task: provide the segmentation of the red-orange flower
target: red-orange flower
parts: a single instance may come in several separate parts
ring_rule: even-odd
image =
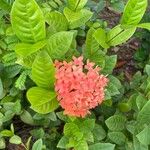
[[[86,64],[84,65],[83,61],[83,57],[82,56],[78,58],[74,57],[73,56],[73,61],[72,61],[68,63],[65,61],[61,62],[57,61],[55,61],[56,73],[56,78],[55,89],[57,93],[58,97],[57,97],[60,103],[61,107],[65,110],[64,113],[71,116],[81,117],[85,117],[86,115],[90,113],[90,109],[94,108],[99,104],[101,104],[104,99],[105,94],[104,93],[104,89],[108,83],[108,79],[104,76],[105,75],[99,74],[100,70],[100,68],[96,66],[95,68],[95,63],[91,63],[88,59]]]

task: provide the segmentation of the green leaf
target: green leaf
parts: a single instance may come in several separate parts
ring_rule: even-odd
[[[146,103],[138,114],[137,119],[138,122],[142,124],[149,124],[150,122],[150,116],[149,118],[150,114],[150,100],[148,101],[146,102],[148,103]]]
[[[4,10],[9,12],[11,9],[11,5],[8,5],[10,4],[5,1],[7,0],[1,0],[0,3],[0,8],[2,8]]]
[[[64,14],[66,17],[69,23],[69,25],[70,29],[74,29],[78,27],[80,27],[84,25],[85,25],[85,24],[92,16],[94,14],[90,11],[86,9],[82,9],[78,11],[75,11],[75,12],[66,7],[64,10]]]
[[[43,51],[39,53],[33,63],[32,68],[32,78],[35,83],[40,87],[49,89],[53,89],[54,88],[55,76],[55,68],[50,56],[49,56],[47,52]]]
[[[141,94],[139,94],[136,99],[136,104],[138,109],[141,110],[145,104],[146,104],[147,100],[145,96]]]
[[[3,92],[3,86],[1,78],[0,79],[0,98],[2,96]]]
[[[66,53],[69,49],[71,45],[73,38],[74,32],[61,31],[63,32],[59,32],[53,35],[48,39],[48,44],[47,42],[48,48],[48,54],[54,59],[58,59],[65,55]]]
[[[22,141],[20,137],[16,135],[15,135],[13,136],[9,139],[9,142],[12,144],[17,144],[17,145],[22,143]]]
[[[47,23],[49,24],[49,29],[56,30],[52,32],[54,32],[67,31],[68,27],[68,22],[64,15],[61,13],[57,11],[52,12],[48,13],[47,13],[45,18]]]
[[[29,89],[27,93],[27,97],[29,101],[31,104],[31,108],[35,111],[39,113],[44,114],[54,111],[58,106],[58,101],[56,100],[56,96],[55,92],[48,90],[38,87],[34,87],[30,89]]]
[[[107,40],[106,33],[104,29],[100,28],[98,29],[94,32],[93,36],[96,40],[102,47],[107,49],[108,47],[109,49],[109,44],[108,46],[106,42]]]
[[[9,137],[13,136],[13,132],[9,130],[4,130],[0,132],[0,136],[5,137]]]
[[[133,25],[137,25],[141,20],[146,10],[147,4],[147,0],[129,0],[127,3],[127,4],[124,11],[123,15],[121,19],[121,24]]]
[[[135,33],[136,29],[136,27],[130,27],[129,29],[125,29],[123,30],[118,28],[122,28],[121,27],[119,24],[114,30],[113,28],[111,32],[111,29],[108,33],[108,35],[107,39],[108,45],[113,46],[114,46],[124,43]]]
[[[96,143],[98,144],[94,144],[90,146],[89,145],[89,150],[114,150],[115,146],[114,144],[108,143]]]
[[[123,116],[119,115],[116,115],[112,116],[105,121],[106,124],[109,129],[113,131],[120,131],[124,129],[125,127],[126,118]]]
[[[144,72],[147,73],[148,76],[150,76],[150,65],[147,64],[144,69]]]
[[[83,133],[82,133],[77,125],[73,123],[66,123],[64,127],[64,135],[67,136],[75,138],[74,139],[78,141],[82,139],[83,135]]]
[[[109,139],[116,144],[121,145],[125,144],[126,140],[126,136],[121,132],[109,132],[108,135]]]
[[[99,44],[93,36],[93,35],[95,31],[95,30],[92,26],[88,31],[86,38],[85,44],[85,48],[84,52],[85,56],[89,58],[89,57],[95,53],[99,48]]]
[[[105,65],[102,71],[104,74],[111,74],[112,73],[114,68],[115,68],[117,60],[117,55],[112,55],[110,56],[106,56],[105,59]]]
[[[13,30],[17,36],[22,42],[29,43],[35,43],[39,41],[44,39],[46,37],[45,26],[44,18],[41,10],[37,4],[35,0],[15,0],[15,1],[12,7],[11,14],[11,21],[13,29]]]
[[[59,141],[57,145],[58,149],[59,148],[65,149],[67,144],[69,143],[69,139],[65,136],[63,136]]]
[[[150,30],[150,23],[141,23],[143,24],[138,24],[137,27],[142,28],[149,30]]]
[[[20,114],[20,119],[25,123],[30,125],[34,125],[34,121],[31,115],[28,111],[24,110],[23,111],[21,115]]]
[[[36,141],[33,145],[32,150],[42,150],[42,148],[43,144],[42,139],[40,139]]]
[[[68,7],[72,10],[79,10],[83,8],[86,4],[88,0],[68,0]]]
[[[85,140],[81,140],[81,142],[80,140],[76,146],[75,145],[75,150],[88,150],[88,145],[86,141]]]
[[[124,8],[125,4],[124,6],[124,1],[122,0],[117,1],[119,0],[116,1],[112,3],[111,2],[111,6],[115,11],[122,12],[123,12]]]
[[[20,43],[17,44],[15,48],[15,52],[20,56],[23,58],[28,56],[31,55],[31,54],[36,52],[42,48],[46,45],[46,41],[44,40],[45,41],[41,41],[34,44]]]
[[[5,149],[6,147],[5,140],[2,138],[0,138],[0,149]]]
[[[141,143],[144,145],[150,145],[150,126],[145,127],[139,134],[136,135],[136,136],[140,142]]]
[[[96,124],[94,129],[93,132],[94,138],[96,142],[103,140],[106,136],[106,132],[105,131],[101,125]]]

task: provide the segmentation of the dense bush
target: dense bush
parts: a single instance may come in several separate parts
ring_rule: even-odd
[[[149,56],[148,49],[142,50],[143,46],[134,56],[136,60],[140,61],[138,64],[139,70],[128,84],[113,74],[113,69],[115,68],[117,60],[117,55],[110,55],[109,49],[124,43],[131,38],[138,28],[142,28],[150,30],[150,23],[140,22],[142,19],[148,4],[147,0],[129,0],[124,8],[125,1],[108,1],[109,6],[120,12],[124,9],[119,24],[110,29],[105,22],[97,19],[97,15],[107,4],[103,0],[98,3],[96,1],[78,0],[68,0],[64,1],[58,0],[43,1],[37,0],[1,0],[0,3],[0,66],[0,149],[6,149],[9,143],[22,146],[22,149],[31,150],[54,150],[58,149],[91,150],[148,150],[150,143],[150,103],[149,99],[150,95],[150,66],[148,62]],[[16,133],[15,121],[21,120],[30,127],[33,126],[28,134],[28,139],[24,139]],[[140,34],[144,42],[144,35]]]

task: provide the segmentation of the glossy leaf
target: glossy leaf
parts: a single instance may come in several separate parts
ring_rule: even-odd
[[[47,13],[45,19],[46,17],[46,21],[49,25],[49,29],[55,30],[55,32],[66,31],[68,28],[68,22],[64,15],[62,13],[55,11],[53,12]]]
[[[43,51],[39,53],[36,58],[34,62],[33,61],[32,70],[32,78],[35,83],[40,87],[49,89],[53,89],[54,88],[55,76],[55,68],[53,62],[47,52]]]
[[[127,4],[124,11],[123,15],[121,19],[121,24],[130,25],[137,25],[141,20],[146,10],[147,4],[147,0],[129,0],[127,3]]]
[[[48,44],[47,42],[48,47],[47,48],[49,49],[47,50],[49,55],[54,59],[63,57],[69,49],[71,45],[73,38],[74,32],[61,31],[63,32],[59,32],[53,35],[48,39]]]
[[[22,42],[29,43],[35,43],[39,41],[44,39],[46,35],[45,30],[45,24],[43,15],[41,10],[37,4],[35,0],[15,0],[15,1],[12,7],[11,14],[11,21],[13,29],[13,30],[17,36]]]
[[[87,2],[89,0],[68,0],[68,7],[72,10],[78,10],[83,8]]]
[[[150,30],[150,23],[141,23],[143,24],[138,24],[137,27],[145,29]]]
[[[64,14],[66,17],[69,23],[69,25],[70,29],[74,29],[78,27],[80,27],[84,25],[85,25],[85,24],[92,16],[94,14],[90,11],[86,9],[82,9],[78,11],[75,11],[75,12],[66,7],[64,10]]]
[[[105,30],[101,28],[97,29],[94,33],[94,35],[93,35],[96,40],[102,47],[107,49],[108,47],[109,49],[109,45],[107,45],[106,40],[107,42],[107,38]]]
[[[12,136],[9,140],[9,142],[13,144],[17,144],[17,145],[22,143],[22,141],[20,137],[16,135]]]
[[[46,45],[46,41],[41,41],[39,42],[38,42],[34,44],[21,43],[17,44],[15,48],[15,52],[20,56],[23,57],[23,58],[28,56],[31,55],[31,54],[36,52],[42,48]]]
[[[39,113],[44,114],[54,111],[58,106],[58,101],[56,100],[56,96],[55,92],[49,90],[43,89],[39,87],[34,87],[30,89],[29,89],[27,93],[27,97],[29,101],[31,104],[31,108],[35,111]]]

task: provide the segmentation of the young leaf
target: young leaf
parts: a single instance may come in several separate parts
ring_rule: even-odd
[[[22,141],[20,137],[16,135],[15,135],[11,137],[9,141],[9,142],[13,144],[17,144],[17,145],[22,143]]]
[[[119,115],[116,115],[112,116],[105,121],[106,124],[109,129],[113,131],[120,131],[124,129],[125,127],[126,118],[123,116]]]
[[[47,23],[49,24],[50,31],[52,27],[53,30],[55,30],[55,32],[66,31],[67,31],[68,27],[68,22],[64,15],[62,13],[55,11],[53,12],[47,13],[45,18]]]
[[[13,136],[13,132],[10,130],[3,130],[0,132],[0,136],[5,137],[9,137]]]
[[[46,45],[46,41],[44,40],[42,41],[40,41],[34,44],[20,43],[18,43],[15,47],[15,52],[20,56],[23,58],[28,56],[32,54],[33,53],[34,53],[42,48]]]
[[[39,53],[36,58],[34,62],[33,61],[32,70],[32,78],[35,83],[40,87],[49,89],[53,89],[54,88],[55,76],[55,69],[52,61],[50,57],[47,52],[43,51]]]
[[[1,78],[0,79],[0,98],[2,96],[3,92],[3,86]]]
[[[6,144],[4,139],[2,138],[0,138],[0,149],[5,149],[6,148]]]
[[[86,22],[92,17],[93,13],[90,11],[86,9],[82,9],[78,11],[75,12],[66,7],[64,10],[64,14],[66,17],[69,23],[69,25],[70,29],[74,29],[78,27],[80,27],[84,25],[85,25]]]
[[[112,33],[110,34],[117,35],[115,36],[109,41],[108,40],[108,45],[113,46],[115,46],[121,44],[125,42],[135,33],[136,29],[136,27],[131,27],[131,28],[123,30],[120,30],[121,32],[117,34],[116,33],[116,31],[114,31],[115,33],[114,34]]]
[[[121,19],[121,24],[126,25],[137,25],[141,20],[146,10],[147,4],[147,0],[129,0],[125,8],[123,15]]]
[[[90,146],[89,145],[89,150],[114,150],[115,146],[114,144],[108,143],[96,143],[98,144],[94,144]]]
[[[80,140],[76,146],[75,145],[75,150],[89,150],[88,147],[88,145],[86,141],[85,140],[81,140],[81,142]]]
[[[107,45],[106,40],[107,40],[106,35],[106,33],[104,29],[100,28],[95,31],[93,36],[96,40],[102,47],[107,49],[108,47],[109,49],[109,45]]]
[[[48,51],[47,49],[49,55],[54,59],[58,58],[56,59],[58,59],[65,55],[66,53],[69,49],[71,45],[73,38],[74,32],[61,31],[63,32],[59,32],[53,35],[48,39],[48,44],[47,42],[48,47]]]
[[[149,30],[150,30],[150,23],[141,23],[143,24],[138,24],[137,27],[142,28]]]
[[[44,114],[54,111],[58,106],[58,101],[56,100],[56,96],[55,92],[48,90],[38,87],[34,87],[30,89],[29,89],[27,93],[27,97],[29,101],[31,104],[31,108],[35,111],[39,113]]]
[[[40,139],[36,141],[33,145],[32,150],[42,150],[43,143],[42,139]]]
[[[75,11],[73,10],[79,10],[83,8],[87,2],[89,0],[68,0],[68,6],[71,10]]]
[[[22,42],[29,43],[35,43],[39,41],[44,39],[46,35],[45,28],[45,23],[43,15],[41,10],[37,4],[35,0],[15,0],[15,1],[12,7],[11,14],[11,21],[13,29],[13,30],[17,36]]]
[[[85,48],[84,52],[85,56],[89,58],[89,57],[95,53],[99,48],[99,44],[93,36],[93,35],[95,31],[96,30],[92,27],[91,27],[88,32],[86,38],[85,44]]]

